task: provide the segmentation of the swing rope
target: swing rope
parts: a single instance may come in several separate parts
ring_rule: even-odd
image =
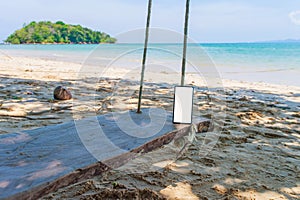
[[[145,35],[144,49],[142,63],[142,67],[140,83],[139,93],[138,102],[138,106],[137,113],[141,113],[141,104],[142,94],[144,78],[145,68],[147,54],[148,42],[149,34],[150,20],[151,14],[152,0],[149,0],[148,5],[148,10],[146,26]]]
[[[187,46],[188,32],[188,28],[189,12],[189,8],[190,0],[187,0],[186,3],[185,21],[184,28],[184,34],[183,51],[182,62],[181,79],[181,86],[184,86],[185,80],[186,61],[187,59],[186,60]]]
[[[150,20],[151,16],[152,0],[149,0],[148,3],[148,10],[146,26],[145,35],[144,49],[143,53],[142,66],[140,84],[139,91],[138,104],[137,113],[141,113],[141,105],[143,86],[144,79],[146,60],[147,56],[147,52],[149,35]],[[187,47],[188,31],[188,27],[190,0],[186,0],[185,20],[184,25],[184,33],[183,52],[182,61],[181,80],[181,86],[184,86],[185,78],[186,59]]]

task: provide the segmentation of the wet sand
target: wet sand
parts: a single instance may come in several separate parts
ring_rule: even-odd
[[[47,195],[42,199],[117,199],[263,199],[300,199],[300,88],[292,86],[273,85],[264,83],[250,83],[239,81],[223,80],[223,88],[207,88],[203,82],[193,75],[188,75],[187,84],[195,86],[194,115],[214,119],[214,130],[207,133],[197,134],[193,142],[185,152],[174,159],[174,153],[172,144],[145,155],[141,156],[118,169],[114,169],[100,176],[63,188],[52,194]],[[110,76],[102,77],[100,73],[91,73],[79,74],[82,65],[72,63],[34,58],[10,57],[0,56],[0,134],[2,134],[59,123],[114,111],[136,109],[138,82],[139,72],[123,77],[127,70],[113,69],[105,74]],[[166,72],[162,74],[150,73],[146,80],[143,103],[143,107],[160,107],[172,111],[173,87],[177,78]],[[74,100],[60,101],[53,100],[53,89],[59,85],[63,85],[72,92]]]

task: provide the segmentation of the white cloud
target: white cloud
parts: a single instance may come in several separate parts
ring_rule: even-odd
[[[297,25],[300,25],[300,10],[296,11],[293,11],[289,13],[289,16],[292,22]]]

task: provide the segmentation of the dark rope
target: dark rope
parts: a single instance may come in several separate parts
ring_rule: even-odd
[[[188,28],[189,12],[189,8],[190,0],[187,0],[186,3],[185,21],[184,28],[184,35],[183,52],[182,62],[181,79],[181,86],[184,86],[185,78],[186,62],[187,43],[188,35]]]
[[[146,26],[145,37],[144,48],[142,64],[141,78],[140,83],[139,93],[138,102],[138,106],[137,113],[141,113],[141,106],[142,94],[144,78],[145,68],[147,52],[148,43],[149,33],[150,20],[151,14],[152,0],[149,0],[148,5],[148,12]]]

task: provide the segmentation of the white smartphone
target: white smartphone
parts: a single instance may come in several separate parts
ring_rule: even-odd
[[[194,89],[193,87],[183,86],[176,86],[174,90],[174,95],[173,114],[173,123],[179,123],[188,124],[192,123],[192,119],[193,101],[193,97]]]

